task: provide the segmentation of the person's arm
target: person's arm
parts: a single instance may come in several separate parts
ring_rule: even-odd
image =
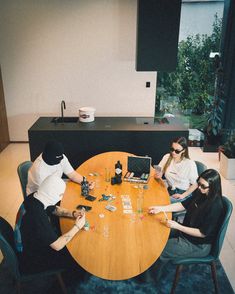
[[[172,197],[176,199],[183,199],[185,198],[192,193],[197,189],[198,185],[199,184],[195,183],[191,185],[190,186],[184,193],[180,194],[176,193],[178,194],[173,194]]]
[[[164,211],[165,212],[176,212],[183,211],[185,209],[183,205],[179,202],[178,203],[174,203],[169,205],[161,206],[153,206],[149,207],[149,209],[148,210],[150,214],[156,214]]]
[[[66,217],[75,219],[76,218],[80,216],[80,217],[84,214],[81,211],[77,210],[71,211],[65,208],[62,208],[58,206],[57,205],[55,209],[52,213],[57,216],[60,217]]]
[[[73,180],[73,182],[81,184],[81,183],[83,179],[83,177],[78,173],[74,170],[74,171],[68,174],[67,175],[72,182]]]
[[[163,171],[163,167],[164,167],[169,156],[169,154],[165,154],[161,160],[158,164],[159,167],[161,167],[161,170],[157,171],[155,170],[154,178],[157,179],[158,179],[162,178],[163,174],[162,169]]]
[[[50,247],[55,250],[58,251],[64,248],[68,243],[78,232],[78,231],[82,229],[85,224],[85,212],[82,217],[78,217],[76,220],[74,225],[71,230],[70,230],[66,233],[61,236],[54,242],[50,244]]]
[[[169,220],[166,221],[166,226],[173,229],[176,229],[184,233],[194,237],[205,238],[205,235],[201,233],[201,231],[197,228],[193,228],[185,226],[175,221]]]
[[[78,173],[75,171],[72,172],[68,174],[67,175],[71,181],[75,182],[79,184],[81,184],[82,180],[83,180],[83,176],[82,176]],[[95,184],[94,182],[89,182],[89,188],[90,190],[94,188]]]

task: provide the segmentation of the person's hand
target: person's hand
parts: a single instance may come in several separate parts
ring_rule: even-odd
[[[94,189],[95,185],[95,182],[89,182],[89,190],[90,190]]]
[[[155,170],[154,178],[157,179],[163,178],[162,177],[163,174],[162,171],[157,171]]]
[[[185,198],[183,194],[181,194],[175,193],[177,194],[172,194],[174,195],[170,196],[176,199],[181,199]]]
[[[79,216],[80,218],[84,215],[85,211],[84,209],[80,210],[74,210],[72,213],[72,215],[76,220]]]
[[[152,206],[148,208],[148,213],[151,214],[156,214],[162,212],[162,207],[160,206]]]
[[[180,225],[181,226],[178,222],[171,220],[167,220],[163,222],[165,223],[164,224],[168,227],[172,229],[179,229]]]
[[[84,227],[86,219],[85,218],[85,214],[84,212],[82,216],[78,216],[76,219],[75,223],[78,228],[82,229]]]

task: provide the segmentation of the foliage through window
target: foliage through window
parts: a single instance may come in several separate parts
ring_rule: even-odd
[[[197,34],[194,36],[188,36],[186,40],[182,40],[179,44],[178,53],[178,64],[175,72],[168,73],[166,72],[158,72],[156,107],[156,112],[168,112],[173,113],[178,108],[179,113],[182,113],[186,115],[193,114],[201,118],[197,121],[206,124],[206,115],[210,110],[214,102],[215,83],[216,75],[215,61],[209,57],[210,52],[219,52],[220,46],[220,42],[222,21],[216,14],[214,18],[213,29],[211,35],[203,34]]]

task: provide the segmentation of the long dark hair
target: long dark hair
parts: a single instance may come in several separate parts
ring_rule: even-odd
[[[198,177],[198,181],[201,178],[208,182],[209,186],[209,190],[207,195],[203,195],[198,188],[195,192],[197,196],[194,203],[190,204],[193,206],[195,202],[203,197],[204,197],[204,201],[203,201],[195,212],[194,214],[192,211],[192,217],[191,221],[193,225],[199,215],[204,215],[208,210],[214,200],[219,198],[222,204],[222,195],[221,180],[220,175],[216,170],[212,169],[207,169]]]
[[[172,140],[171,145],[171,147],[173,143],[178,143],[184,150],[184,151],[181,155],[181,159],[186,158],[190,159],[189,158],[189,156],[187,140],[185,137],[177,137]],[[165,173],[171,162],[173,158],[171,154],[171,152],[168,158],[166,163],[163,168],[163,173]]]

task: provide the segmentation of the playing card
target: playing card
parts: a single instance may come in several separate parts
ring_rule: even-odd
[[[117,208],[115,206],[111,205],[107,205],[105,208],[110,211],[115,211]]]
[[[125,214],[129,214],[133,213],[132,209],[126,209],[128,210],[123,210],[124,215]]]
[[[131,205],[123,205],[124,210],[128,210],[133,208],[132,207]]]

